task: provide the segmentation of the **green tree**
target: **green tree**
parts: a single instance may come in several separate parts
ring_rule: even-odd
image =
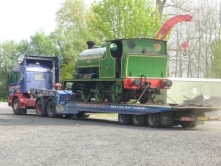
[[[81,51],[87,49],[86,41],[90,40],[94,40],[94,38],[90,33],[88,29],[87,20],[89,18],[88,15],[89,8],[85,5],[84,1],[80,0],[67,0],[62,3],[60,8],[56,13],[57,27],[56,31],[51,34],[53,39],[54,43],[57,43],[58,46],[62,56],[61,59],[61,66],[62,70],[61,75],[61,79],[66,78],[72,78],[72,73],[74,69],[76,63],[77,57]]]
[[[49,36],[44,33],[43,31],[38,31],[40,32],[36,32],[34,35],[30,36],[30,41],[26,40],[23,40],[21,41],[17,44],[18,52],[21,55],[27,54],[32,55],[52,56],[60,56],[60,51],[58,48],[57,43],[54,43],[52,36],[50,34]]]
[[[7,83],[7,79],[9,75],[12,68],[17,65],[18,61],[20,55],[18,54],[17,45],[14,41],[6,41],[2,43],[0,43],[0,91],[1,91],[0,95],[0,99],[7,99],[8,89]]]
[[[213,55],[212,58],[211,75],[211,77],[216,78],[221,78],[221,43],[219,39],[218,40],[214,40],[211,46],[212,46]]]
[[[126,0],[122,1],[114,0],[101,0],[101,1],[94,3],[92,6],[93,13],[90,15],[90,19],[88,21],[91,33],[92,32],[100,39],[105,38],[109,39],[118,38],[122,38],[143,37],[148,37],[153,38],[156,34],[162,24],[161,22],[160,15],[157,10],[157,9],[153,0]]]
[[[28,53],[29,51],[32,55],[36,55],[51,56],[59,56],[60,54],[60,53],[57,47],[50,38],[49,36],[45,35],[45,33],[43,32],[37,32],[32,36],[30,38],[30,47]]]

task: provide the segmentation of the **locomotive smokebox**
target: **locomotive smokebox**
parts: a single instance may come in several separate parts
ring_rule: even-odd
[[[88,49],[90,49],[94,48],[95,42],[93,41],[88,41],[86,42],[88,46]]]

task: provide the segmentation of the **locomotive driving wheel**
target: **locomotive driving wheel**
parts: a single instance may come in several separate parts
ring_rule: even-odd
[[[123,97],[123,93],[122,84],[121,82],[114,82],[111,87],[111,97],[113,102],[116,103],[121,103]]]
[[[81,94],[82,100],[86,101],[87,102],[91,100],[91,96],[89,83],[83,83],[83,90]]]
[[[97,92],[95,92],[95,98],[97,102],[103,102],[105,99],[105,92],[104,94],[105,87],[103,83],[101,82],[97,82],[95,88],[96,91],[99,91]]]
[[[82,99],[87,102],[90,101],[91,98],[91,94],[89,93],[82,93],[81,96],[82,94]]]

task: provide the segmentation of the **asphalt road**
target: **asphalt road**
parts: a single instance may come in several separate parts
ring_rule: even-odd
[[[202,126],[198,126],[193,129],[184,129],[180,127],[175,127],[155,129],[147,127],[123,126],[117,123],[116,118],[100,119],[91,118],[80,120],[76,119],[52,118],[44,118],[38,117],[32,112],[27,115],[14,115],[11,108],[7,107],[7,103],[0,103],[0,166],[17,166],[24,165],[31,166],[35,165],[72,166],[85,165],[90,166],[119,165],[132,166],[136,165],[151,166],[177,166],[181,165],[190,166],[201,165],[210,166],[221,166],[221,122],[208,122]],[[215,114],[221,114],[219,112]]]

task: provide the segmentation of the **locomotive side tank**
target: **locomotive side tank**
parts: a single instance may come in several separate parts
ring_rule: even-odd
[[[84,101],[89,101],[94,97],[99,103],[106,99],[118,103],[122,102],[127,102],[131,99],[139,99],[140,103],[146,103],[146,102],[154,99],[155,95],[160,94],[160,89],[171,88],[172,82],[167,79],[167,66],[168,62],[167,47],[167,42],[160,40],[144,38],[133,38],[131,39],[125,39],[107,40],[100,48],[94,47],[94,42],[87,42],[88,46],[88,49],[80,53],[78,57],[76,69],[73,75],[73,80],[64,80],[64,85],[68,88],[79,94]]]

